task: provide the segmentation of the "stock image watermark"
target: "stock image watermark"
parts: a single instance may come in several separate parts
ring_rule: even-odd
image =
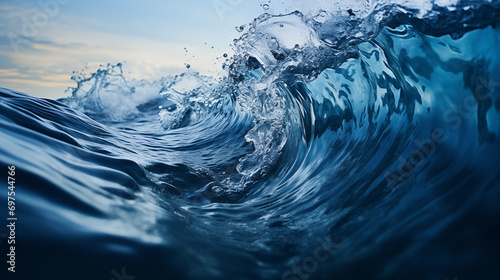
[[[310,275],[317,271],[321,263],[329,259],[333,253],[335,248],[336,248],[341,244],[332,242],[331,238],[329,236],[326,238],[317,238],[317,242],[318,244],[313,251],[312,254],[302,259],[299,263],[296,262],[290,266],[290,269],[285,271],[282,275],[282,280],[301,280],[310,278]]]
[[[72,0],[39,0],[38,3],[38,7],[36,11],[30,16],[23,16],[21,19],[23,23],[20,27],[20,31],[16,33],[17,32],[8,32],[7,36],[8,36],[11,46],[15,53],[19,53],[20,46],[24,44],[28,45],[30,40],[34,39],[38,34],[41,28],[42,28],[48,24],[50,20],[59,14],[61,7],[69,3]]]
[[[402,183],[413,174],[417,166],[435,152],[437,145],[446,142],[448,136],[444,128],[436,128],[432,130],[430,137],[422,141],[416,139],[413,141],[417,147],[406,159],[401,156],[398,159],[400,163],[396,171],[386,173],[385,178],[389,188],[392,191],[398,183]],[[461,103],[454,104],[454,107],[446,111],[443,115],[444,122],[450,125],[451,129],[458,130],[463,125],[464,121],[472,117],[475,111],[478,115],[478,123],[481,117],[478,112],[481,102],[485,102],[490,99],[495,87],[500,87],[500,83],[491,82],[491,75],[486,78],[482,76],[477,77],[477,82],[472,90],[473,94],[464,98]]]
[[[417,146],[419,148],[415,150],[405,159],[401,156],[397,159],[401,162],[397,170],[393,172],[386,172],[385,178],[391,190],[392,191],[397,184],[403,182],[411,175],[412,175],[416,167],[427,158],[434,153],[437,145],[445,142],[447,137],[445,130],[440,128],[435,128],[431,133],[430,137],[422,141],[415,139],[414,142]]]
[[[235,8],[242,4],[244,0],[214,0],[212,4],[214,9],[217,14],[220,21],[224,21],[227,14],[227,13],[232,12],[236,9]]]
[[[120,273],[115,269],[113,269],[112,268],[111,273],[113,276],[110,280],[134,280],[136,276],[130,275],[128,275],[126,271],[126,267],[122,267]]]
[[[477,83],[473,90],[473,94],[466,97],[461,103],[455,104],[455,106],[445,112],[443,117],[445,122],[451,125],[452,129],[457,130],[462,126],[464,120],[469,119],[473,114],[471,113],[477,112],[479,102],[485,102],[491,98],[491,93],[493,93],[496,88],[500,87],[500,83],[494,82],[491,81],[491,75],[486,78],[482,76],[477,77]]]
[[[7,262],[9,265],[7,269],[11,272],[15,273],[16,261],[16,224],[17,220],[16,213],[15,185],[16,175],[16,166],[7,166],[7,182],[8,188],[7,195],[8,193],[7,199],[8,217],[7,217],[8,241],[7,239],[8,247]]]

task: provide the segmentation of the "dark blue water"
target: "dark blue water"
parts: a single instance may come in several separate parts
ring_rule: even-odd
[[[16,274],[9,273],[5,279],[437,279],[500,279],[500,31],[498,27],[499,3],[462,2],[448,7],[434,7],[422,16],[417,10],[392,5],[378,6],[368,12],[348,11],[322,12],[312,19],[298,12],[280,16],[262,15],[235,42],[236,55],[225,62],[225,77],[205,77],[191,71],[152,82],[130,80],[123,76],[120,65],[104,67],[90,76],[74,76],[78,84],[69,98],[55,101],[33,97],[0,87],[0,169],[6,183],[8,166],[16,167]],[[7,204],[7,184],[2,183],[6,191],[0,191],[2,206]],[[8,251],[5,238],[1,241],[2,261]],[[7,211],[2,210],[2,220],[6,221]],[[8,270],[4,260],[2,270]]]

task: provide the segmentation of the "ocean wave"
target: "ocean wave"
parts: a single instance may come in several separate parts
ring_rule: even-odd
[[[178,279],[393,279],[397,278],[442,279],[457,276],[461,279],[499,276],[494,261],[498,259],[496,231],[500,228],[495,218],[500,211],[495,199],[500,193],[498,162],[500,123],[500,58],[497,2],[457,1],[383,1],[368,3],[359,0],[344,7],[319,5],[282,15],[263,14],[241,30],[242,36],[234,41],[235,55],[224,62],[224,77],[205,77],[192,70],[151,82],[128,79],[119,65],[107,65],[89,76],[75,72],[76,87],[69,90],[72,96],[56,101],[35,98],[10,90],[0,89],[0,134],[6,144],[1,147],[0,161],[24,169],[24,213],[32,222],[25,229],[46,228],[37,238],[24,234],[28,244],[72,243],[82,238],[96,243],[94,252],[76,245],[73,249],[82,253],[81,259],[116,256],[123,262],[136,261],[143,280],[165,274]],[[69,274],[75,266],[67,263],[59,273]],[[42,225],[43,219],[59,220],[53,225]],[[39,261],[40,252],[35,252],[29,262]],[[69,232],[60,233],[61,224],[66,224]],[[92,278],[94,270],[83,274]],[[108,269],[102,264],[96,271]]]

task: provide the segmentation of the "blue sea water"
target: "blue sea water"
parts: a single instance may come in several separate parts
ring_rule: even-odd
[[[444,6],[434,5],[426,12],[400,4],[375,5],[363,10],[324,11],[309,17],[299,11],[284,15],[262,15],[249,25],[235,42],[235,55],[224,63],[225,77],[206,77],[191,71],[152,82],[128,80],[118,65],[108,65],[90,76],[75,75],[78,85],[67,99],[56,100],[41,99],[0,87],[0,163],[7,183],[7,165],[16,167],[16,274],[1,279],[444,279],[500,279],[500,55],[499,2],[473,1]],[[9,247],[1,240],[2,259]],[[0,200],[7,201],[7,191],[0,191]],[[7,219],[7,211],[2,211],[2,221]]]

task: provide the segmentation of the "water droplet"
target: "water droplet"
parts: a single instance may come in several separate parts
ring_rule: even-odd
[[[264,10],[268,10],[269,9],[269,5],[267,4],[265,4],[262,6]]]
[[[244,25],[240,25],[242,26],[236,26],[235,29],[237,32],[243,32],[244,30]]]
[[[223,57],[227,58],[225,57],[228,57],[227,53],[225,53],[224,52]]]
[[[186,67],[188,69],[191,67],[190,64],[187,64]]]

